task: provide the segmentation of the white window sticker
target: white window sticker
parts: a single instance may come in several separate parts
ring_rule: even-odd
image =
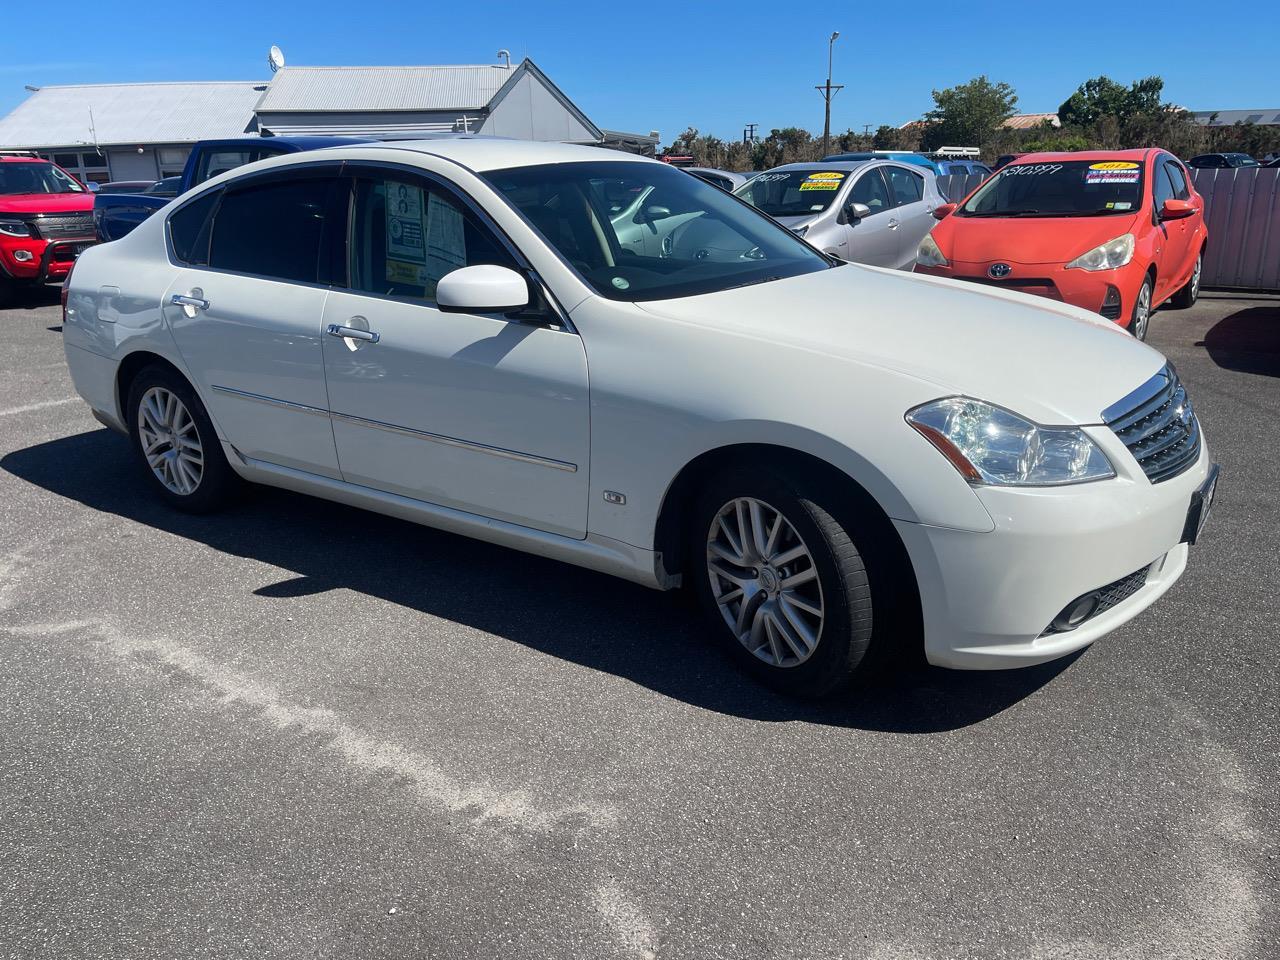
[[[386,279],[393,282],[421,285],[425,282],[426,252],[423,219],[423,192],[420,187],[395,181],[383,181],[386,206]]]

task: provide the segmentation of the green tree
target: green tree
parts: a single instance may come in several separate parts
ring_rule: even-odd
[[[1059,107],[1058,116],[1063,125],[1090,126],[1105,117],[1113,117],[1122,127],[1138,119],[1150,120],[1158,118],[1170,108],[1162,102],[1163,80],[1157,76],[1147,77],[1127,87],[1103,75],[1086,81]]]
[[[1017,98],[1015,91],[1009,84],[1001,82],[994,83],[983,75],[961,85],[931,92],[936,106],[925,115],[926,127],[921,138],[924,149],[935,149],[944,145],[968,146],[985,144],[1016,110]]]
[[[913,151],[919,149],[924,125],[918,121],[902,127],[886,125],[879,126],[874,135],[872,145],[874,150],[900,150]]]

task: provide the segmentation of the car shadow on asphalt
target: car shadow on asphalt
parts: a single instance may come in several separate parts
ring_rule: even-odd
[[[1228,370],[1280,377],[1280,303],[1274,306],[1251,306],[1232,313],[1217,322],[1196,346],[1202,346],[1217,365]]]
[[[88,507],[205,544],[215,550],[264,562],[293,572],[293,576],[254,592],[287,601],[343,587],[493,634],[574,663],[620,676],[658,693],[709,710],[766,722],[801,721],[907,734],[939,732],[975,724],[1013,706],[1049,682],[1076,658],[1016,671],[954,672],[921,665],[901,667],[846,695],[816,703],[801,702],[772,693],[741,672],[707,637],[699,618],[677,594],[663,594],[601,574],[298,494],[254,486],[239,503],[214,516],[193,516],[174,511],[151,494],[122,437],[103,428],[14,451],[0,459],[0,467],[16,477]]]

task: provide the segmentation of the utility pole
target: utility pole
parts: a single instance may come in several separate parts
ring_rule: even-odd
[[[825,102],[825,107],[823,141],[823,154],[825,155],[829,152],[830,134],[830,117],[831,99],[835,92],[843,89],[843,85],[832,85],[832,72],[833,44],[839,36],[839,31],[834,31],[829,38],[829,49],[827,79],[825,85],[816,87],[819,92],[823,94]]]

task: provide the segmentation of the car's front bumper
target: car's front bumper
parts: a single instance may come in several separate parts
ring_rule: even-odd
[[[953,262],[949,266],[915,267],[915,272],[933,276],[962,280],[1053,299],[1105,316],[1123,327],[1127,327],[1131,319],[1135,300],[1146,272],[1133,262],[1115,270],[1089,271],[1077,268],[1067,269],[1064,264],[1024,264],[1013,261],[989,261],[977,262]],[[991,277],[989,271],[998,262],[1009,267],[1009,275],[996,279]],[[1108,300],[1108,290],[1114,290],[1115,294]]]
[[[1167,481],[1152,485],[1116,437],[1105,427],[1087,428],[1116,465],[1118,476],[1112,480],[1068,486],[1036,488],[980,487],[975,491],[996,524],[992,533],[976,533],[895,520],[895,524],[915,567],[923,612],[926,657],[937,666],[965,669],[997,669],[1038,664],[1083,648],[1141,612],[1169,589],[1185,569],[1189,548],[1182,540],[1193,495],[1203,485],[1212,467],[1207,445],[1192,468]],[[1146,569],[1145,583],[1130,596],[1067,632],[1049,632],[1050,624],[1074,599]]]
[[[65,278],[78,255],[85,249],[97,242],[95,237],[84,237],[50,240],[35,238],[6,238],[0,244],[0,275],[4,275],[15,281],[31,283],[60,282]]]

